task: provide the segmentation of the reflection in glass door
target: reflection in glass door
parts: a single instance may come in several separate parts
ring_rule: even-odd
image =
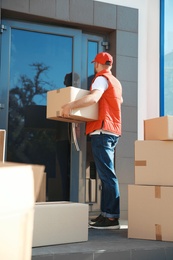
[[[47,184],[53,179],[54,181],[50,187],[48,196],[50,200],[56,195],[64,200],[69,200],[70,152],[70,135],[67,123],[53,122],[46,120],[46,95],[47,91],[64,87],[64,79],[66,74],[72,71],[72,49],[73,39],[69,37],[47,34],[16,29],[12,29],[11,34],[11,40],[12,46],[11,50],[9,103],[8,124],[7,156],[7,160],[11,161],[38,164],[42,164],[46,166],[46,171],[48,179]],[[55,189],[55,194],[52,193],[55,184],[61,176],[62,187],[62,190],[57,193],[58,189]],[[59,176],[59,172],[64,174]]]
[[[73,60],[77,60],[80,43],[81,32],[77,30],[37,25],[12,21],[3,21],[7,28],[6,32],[2,35],[2,59],[1,64],[2,69],[0,96],[6,100],[5,109],[1,111],[0,118],[1,128],[5,128],[7,132],[6,160],[9,161],[45,165],[45,170],[47,174],[47,200],[70,200],[70,175],[73,171],[70,167],[71,162],[76,155],[76,151],[71,155],[71,124],[46,119],[46,105],[47,91],[62,88],[71,85],[77,86],[77,83],[80,88],[80,78],[76,76],[80,74],[80,66]]]
[[[84,134],[85,129],[85,125],[81,124],[78,128],[80,134],[78,136],[79,140],[80,152],[76,151],[71,132],[71,123],[50,120],[46,119],[46,103],[47,91],[62,88],[71,85],[85,89],[87,89],[90,78],[91,70],[93,74],[93,65],[91,61],[97,52],[101,50],[100,38],[93,44],[87,40],[89,36],[82,38],[82,32],[79,30],[23,23],[7,20],[2,23],[6,25],[7,29],[2,36],[2,48],[1,71],[0,84],[1,82],[0,96],[4,98],[5,108],[0,114],[0,127],[7,129],[7,139],[6,160],[9,161],[45,165],[45,170],[47,174],[47,201],[60,200],[85,201],[85,192],[81,193],[81,178],[85,184],[86,160],[86,138]],[[82,199],[78,194],[83,194]],[[84,184],[82,190],[86,190]]]

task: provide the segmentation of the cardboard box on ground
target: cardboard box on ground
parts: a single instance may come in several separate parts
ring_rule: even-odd
[[[98,105],[97,103],[90,106],[72,110],[70,115],[67,119],[61,116],[62,106],[67,103],[81,98],[82,97],[90,93],[90,91],[70,86],[69,87],[63,88],[56,90],[48,91],[47,94],[47,116],[46,114],[47,119],[57,120],[61,121],[70,122],[84,122],[88,121],[97,120],[98,118]]]
[[[30,260],[31,258],[32,245],[33,233],[34,209],[36,197],[39,192],[39,187],[41,183],[41,178],[34,178],[39,181],[34,181],[33,175],[39,175],[43,169],[42,165],[41,167],[37,166],[37,172],[35,168],[31,165],[21,164],[6,162],[1,162],[0,165],[0,223],[1,230],[0,235],[0,259],[11,260]]]
[[[31,258],[32,241],[33,237],[34,211],[35,203],[39,194],[43,176],[44,176],[44,166],[40,165],[31,165],[8,162],[0,162],[0,205],[1,203],[0,212],[0,224],[1,228],[0,237],[0,259],[12,260],[30,260]]]
[[[35,208],[34,226],[33,237],[33,247],[61,244],[79,242],[83,242],[88,240],[88,205],[80,203],[65,202],[54,202],[40,203],[36,203]]]
[[[135,141],[135,185],[128,185],[128,238],[146,239],[168,241],[173,241],[173,230],[172,226],[173,210],[172,204],[173,192],[173,174],[172,170],[173,166],[172,156],[173,152],[173,116],[166,116],[145,120],[144,121],[144,140],[138,141],[140,140]]]
[[[173,205],[172,201],[173,195],[173,187],[164,186],[140,185],[128,185],[128,204],[129,208],[128,213],[128,237],[130,238],[145,239],[154,240],[169,241],[173,241],[173,227],[172,223],[173,215]]]

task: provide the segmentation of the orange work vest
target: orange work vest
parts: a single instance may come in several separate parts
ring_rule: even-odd
[[[92,85],[95,79],[99,76],[104,76],[108,81],[108,87],[104,93],[103,94],[99,101],[99,109],[98,120],[94,121],[87,122],[86,127],[86,134],[89,134],[96,130],[101,129],[109,131],[117,135],[121,135],[121,112],[122,92],[122,88],[120,82],[112,75],[111,71],[105,70],[103,70],[96,74],[96,75],[92,82],[91,87],[91,91],[92,89]]]

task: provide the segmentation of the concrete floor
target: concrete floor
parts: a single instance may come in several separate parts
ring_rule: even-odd
[[[32,248],[32,260],[127,260],[173,260],[173,242],[153,241],[149,240],[131,239],[127,238],[127,234],[128,230],[127,221],[120,221],[121,226],[121,230],[101,230],[89,229],[88,237],[88,241],[79,243],[75,243],[42,247]]]

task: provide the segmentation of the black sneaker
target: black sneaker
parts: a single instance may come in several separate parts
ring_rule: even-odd
[[[89,228],[100,229],[120,229],[119,220],[117,219],[113,220],[109,220],[111,219],[105,217],[102,221],[98,221],[94,223],[89,225],[91,227]]]
[[[93,224],[97,222],[103,221],[103,220],[105,217],[104,216],[100,214],[99,216],[95,218],[90,220],[90,224]]]

